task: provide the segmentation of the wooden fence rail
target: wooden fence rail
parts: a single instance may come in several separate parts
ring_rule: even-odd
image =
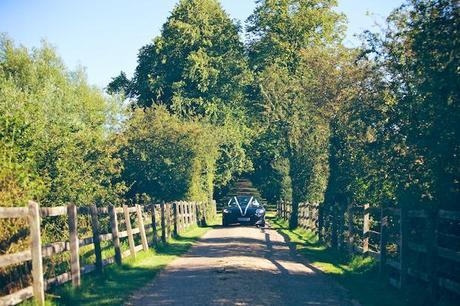
[[[428,289],[432,295],[437,295],[439,289],[446,290],[451,294],[460,295],[460,280],[456,273],[460,259],[460,211],[439,210],[435,215],[431,216],[424,210],[412,210],[386,207],[354,206],[350,204],[343,212],[336,208],[324,208],[316,203],[300,203],[298,211],[298,223],[300,227],[316,232],[318,236],[333,247],[351,254],[360,254],[373,257],[378,262],[380,275],[387,278],[390,284],[400,289],[405,289],[408,283],[415,279],[428,285]],[[278,203],[277,208],[277,216],[287,220],[291,217],[292,207],[291,203]],[[423,265],[411,263],[409,259],[415,257],[422,258]],[[440,262],[446,267],[442,270],[437,267]]]
[[[212,217],[208,211],[215,213],[215,201],[209,205],[199,202],[180,202],[156,204],[115,207],[96,207],[95,205],[83,207],[77,207],[73,204],[59,207],[40,207],[36,202],[30,201],[28,207],[0,207],[0,219],[27,218],[30,230],[30,249],[12,254],[0,255],[0,268],[20,264],[28,261],[32,262],[32,285],[5,296],[0,296],[0,305],[14,305],[33,297],[38,305],[43,305],[45,300],[45,289],[71,281],[73,286],[81,286],[81,275],[94,271],[101,272],[104,266],[114,263],[121,264],[124,257],[131,256],[135,257],[136,253],[142,250],[147,251],[149,247],[159,244],[158,234],[161,230],[161,239],[165,244],[172,234],[177,235],[191,226],[199,224],[198,215],[204,219]],[[56,242],[46,245],[42,245],[41,232],[41,222],[43,218],[61,216],[67,215],[69,241]],[[43,266],[43,259],[63,252],[70,252],[70,271],[65,272],[50,279],[44,279]],[[78,216],[88,216],[91,221],[91,236],[82,238],[78,237]],[[93,245],[96,260],[94,264],[81,265],[80,248]],[[108,258],[103,258],[101,242],[111,241],[115,256]],[[100,224],[101,215],[110,217],[110,233],[103,233]],[[122,252],[120,239],[127,238],[129,246],[128,250]],[[141,244],[136,246],[135,235],[139,235]],[[121,223],[125,226],[126,230],[120,231]],[[145,218],[147,214],[151,215],[150,221]],[[147,235],[153,236],[149,243]],[[210,206],[210,210],[202,211]]]

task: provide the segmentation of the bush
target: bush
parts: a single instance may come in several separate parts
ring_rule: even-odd
[[[123,175],[123,180],[131,187],[128,196],[144,193],[157,201],[167,201],[187,199],[192,200],[208,200],[212,198],[214,177],[216,169],[216,161],[218,157],[218,141],[217,132],[207,125],[196,121],[188,121],[182,120],[172,115],[162,107],[154,107],[146,109],[137,109],[133,111],[123,131],[120,136],[123,140],[124,144],[121,150],[121,156],[125,164]]]
[[[117,123],[118,109],[116,100],[105,97],[98,89],[89,86],[82,71],[71,72],[66,69],[54,50],[45,43],[41,48],[30,50],[23,47],[16,47],[12,41],[5,37],[0,37],[0,206],[5,207],[25,206],[28,200],[38,201],[43,206],[56,206],[71,202],[81,205],[116,203],[124,191],[123,182],[113,183],[122,170],[120,160],[116,158],[117,146],[112,140]],[[0,254],[14,252],[24,248],[28,243],[28,227],[25,219],[0,219]],[[43,223],[43,242],[64,240],[65,217],[52,219],[45,219]],[[11,273],[4,270],[0,271],[0,287],[9,290],[12,283],[25,278],[31,266],[27,264],[19,267],[9,267],[19,273]]]

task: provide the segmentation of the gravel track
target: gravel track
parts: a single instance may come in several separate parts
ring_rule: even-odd
[[[172,262],[150,283],[133,294],[125,305],[338,305],[351,306],[344,290],[324,275],[306,263],[292,253],[281,235],[276,230],[239,226],[217,227],[208,231],[188,253]]]

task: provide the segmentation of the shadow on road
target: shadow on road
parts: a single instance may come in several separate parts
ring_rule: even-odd
[[[316,273],[311,267],[302,263],[294,256],[282,237],[274,230],[242,226],[222,227],[218,226],[206,234],[187,254],[171,263],[160,275],[157,279],[135,294],[129,302],[128,305],[350,305],[340,290],[320,273]]]

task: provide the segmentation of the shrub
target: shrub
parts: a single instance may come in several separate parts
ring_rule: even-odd
[[[120,136],[123,140],[124,144],[121,150],[121,156],[124,162],[123,180],[131,187],[128,196],[145,193],[155,200],[162,200],[167,201],[184,199],[197,200],[208,200],[212,198],[214,177],[216,169],[216,161],[218,157],[218,141],[217,132],[207,125],[196,121],[188,121],[182,120],[169,113],[162,107],[153,107],[146,109],[137,109],[133,111],[123,131]]]

